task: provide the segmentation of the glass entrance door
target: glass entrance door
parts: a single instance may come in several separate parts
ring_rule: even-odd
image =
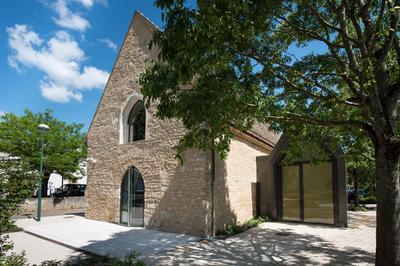
[[[334,224],[334,212],[333,189],[333,181],[332,162],[327,162],[316,165],[313,165],[309,163],[300,163],[296,165],[286,166],[282,166],[282,219],[289,221],[302,221],[316,223]]]
[[[303,164],[304,198],[304,221],[308,222],[333,224],[334,222],[333,190],[332,165],[331,163],[324,163],[319,165]]]
[[[128,168],[128,170],[123,179],[121,186],[120,222],[129,226],[144,226],[144,183],[142,177],[140,173],[135,167]]]
[[[299,166],[295,165],[296,166],[282,166],[282,194],[283,208],[282,217],[284,220],[301,221],[300,191],[300,175]]]

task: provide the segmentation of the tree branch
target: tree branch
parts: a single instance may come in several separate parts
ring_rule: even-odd
[[[334,25],[325,20],[317,10],[316,11],[313,5],[315,3],[310,4],[307,2],[305,2],[313,14],[318,20],[323,27],[328,28],[335,31],[339,33],[341,33],[341,35],[349,41],[353,42],[357,46],[359,46],[360,45],[359,40],[355,39],[352,37],[345,31],[340,27],[337,27]]]
[[[347,0],[344,0],[344,3],[346,7],[347,16],[351,19],[353,27],[355,28],[359,43],[360,48],[363,58],[366,58],[367,56],[367,49],[366,47],[364,35],[360,26],[357,21],[356,16],[355,6],[355,2],[352,1],[352,3],[351,7]]]
[[[397,36],[397,35],[394,36],[394,40],[393,44],[397,59],[397,62],[400,67],[400,42]]]
[[[383,19],[385,12],[384,12],[386,8],[386,0],[381,0],[381,2],[378,18],[376,19],[375,28],[379,31],[381,27],[383,20]]]
[[[385,61],[389,52],[389,51],[393,44],[395,35],[397,34],[397,26],[399,17],[399,13],[398,9],[400,8],[400,1],[396,1],[396,2],[393,7],[389,1],[388,6],[389,9],[394,9],[394,12],[391,14],[390,19],[390,23],[389,34],[386,39],[383,46],[380,50],[380,57],[378,60],[381,62]]]
[[[276,77],[282,81],[293,89],[301,93],[303,93],[315,99],[326,101],[333,101],[340,104],[343,104],[355,107],[359,107],[359,103],[353,102],[354,101],[344,100],[339,98],[331,91],[329,89],[318,82],[307,77],[291,67],[285,64],[280,63],[277,59],[273,62],[284,68],[289,72],[294,72],[301,77],[300,78],[313,84],[317,87],[326,92],[330,96],[326,96],[319,94],[315,93],[305,89],[290,81],[286,78],[278,73],[267,64],[265,62],[266,60],[259,58],[259,56],[253,53],[249,54],[249,53],[242,52],[242,54],[251,58],[255,60],[261,64],[270,72]]]
[[[316,125],[337,126],[342,126],[351,128],[356,129],[365,128],[363,127],[367,124],[363,122],[358,120],[327,120],[329,119],[324,120],[318,119],[313,117],[295,113],[287,112],[283,112],[283,116],[267,116],[267,119],[276,120],[283,120],[287,121],[294,122],[308,123]]]
[[[354,72],[353,73],[359,76],[361,72],[357,63],[356,57],[354,53],[353,46],[352,44],[347,37],[348,33],[347,25],[346,20],[346,15],[344,3],[342,3],[337,9],[334,4],[331,0],[328,0],[328,4],[330,7],[336,14],[339,21],[340,27],[342,30],[338,33],[341,37],[349,62],[350,69]]]

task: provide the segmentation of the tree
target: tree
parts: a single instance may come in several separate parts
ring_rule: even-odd
[[[8,236],[3,233],[13,230],[14,225],[10,218],[18,211],[19,208],[29,196],[31,196],[34,185],[38,178],[38,172],[31,169],[28,164],[26,164],[20,160],[13,159],[8,156],[2,156],[0,159],[0,233],[0,263],[6,254],[6,251],[12,248],[12,244],[8,240]]]
[[[234,1],[230,0],[200,0],[192,7],[183,0],[156,0],[155,5],[163,10],[164,30],[155,32],[152,43],[159,51],[159,61],[149,66],[140,79],[147,105],[155,100],[158,104],[157,116],[161,118],[180,118],[188,130],[178,145],[178,153],[188,147],[206,149],[213,145],[222,155],[226,154],[232,137],[231,126],[244,131],[256,120],[273,124],[284,122],[318,125],[335,128],[344,133],[357,133],[361,130],[369,139],[374,150],[377,181],[377,238],[376,261],[377,265],[400,265],[400,196],[398,167],[400,152],[398,113],[400,88],[400,46],[398,32],[400,0],[305,0],[301,1],[249,0]]]
[[[359,189],[361,188],[365,189],[368,184],[374,184],[376,179],[375,171],[375,165],[373,157],[373,150],[369,140],[363,136],[359,136],[358,141],[355,141],[351,138],[346,140],[353,142],[348,147],[347,152],[345,155],[346,166],[348,174],[354,186],[355,193],[354,204],[357,208],[359,205]]]
[[[34,114],[26,109],[24,115],[20,116],[10,113],[3,114],[0,124],[0,152],[19,158],[25,163],[29,164],[31,168],[39,171],[40,163],[40,131],[37,126],[42,123],[48,124],[50,130],[45,133],[45,138],[43,172],[45,177],[49,177],[51,173],[56,172],[65,178],[71,178],[79,169],[79,160],[86,157],[86,147],[84,143],[85,136],[81,131],[83,125],[79,124],[68,124],[53,117],[51,109],[42,113]]]

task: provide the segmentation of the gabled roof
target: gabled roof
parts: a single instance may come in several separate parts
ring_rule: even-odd
[[[112,74],[114,71],[117,62],[120,57],[123,48],[127,38],[129,32],[136,21],[140,21],[144,23],[150,30],[160,30],[160,28],[153,23],[153,22],[143,15],[140,11],[136,10],[135,10],[134,14],[127,30],[125,34],[124,39],[119,49],[117,56],[115,60],[111,71],[109,77],[103,90],[102,94],[91,121],[87,134],[85,138],[85,142],[87,145],[87,141],[88,135],[92,127],[93,123],[94,120],[97,114],[99,106],[103,99],[104,95]]]
[[[246,140],[264,149],[269,152],[271,152],[274,148],[280,137],[280,134],[278,134],[274,132],[269,129],[269,125],[265,123],[255,122],[252,128],[246,132],[240,131],[234,128],[231,128],[232,133],[237,136]]]
[[[280,138],[281,135],[274,132],[269,129],[269,124],[265,123],[256,122],[250,130],[246,132],[246,133],[251,135],[256,138],[258,138],[272,146],[273,146],[277,143]]]

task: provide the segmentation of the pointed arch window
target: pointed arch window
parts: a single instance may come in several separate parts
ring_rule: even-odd
[[[128,142],[131,142],[145,139],[146,117],[146,113],[143,101],[141,100],[140,100],[135,103],[130,112],[127,120],[128,132]]]
[[[144,200],[145,186],[144,181],[141,174],[138,169],[134,167],[130,167],[124,176],[121,184],[120,205],[120,222],[129,226],[144,226]]]

